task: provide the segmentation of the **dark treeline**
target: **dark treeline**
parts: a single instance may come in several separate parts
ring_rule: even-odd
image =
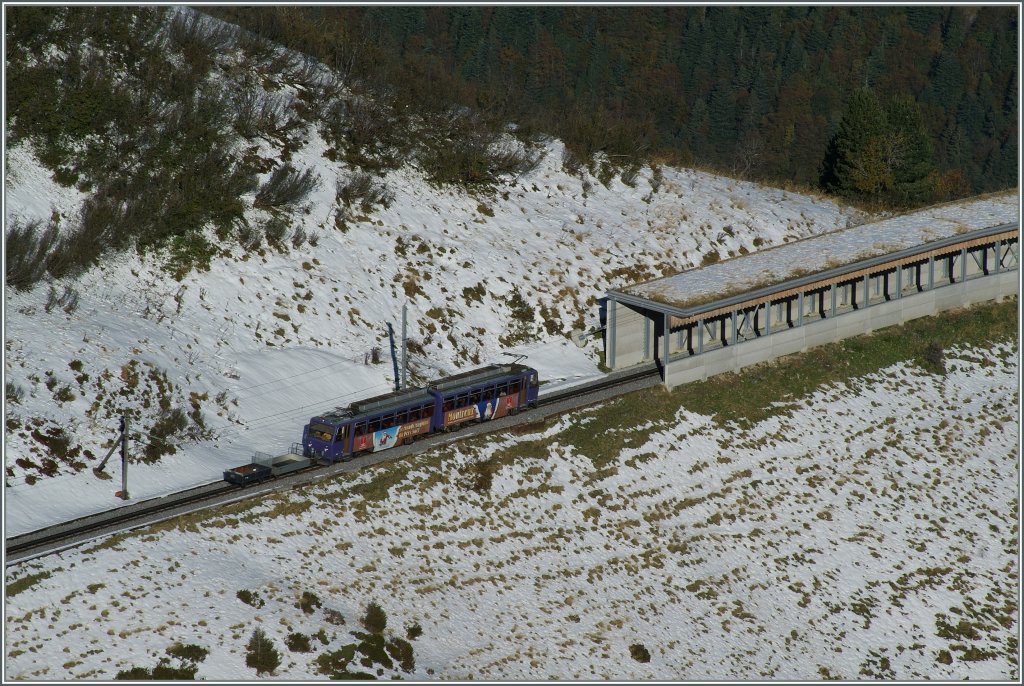
[[[883,109],[895,109],[923,126],[924,140],[914,133],[913,153],[930,155],[924,168],[929,192],[912,201],[1016,186],[1017,175],[1017,9],[1012,7],[514,7],[455,7],[366,7],[206,8],[269,39],[312,54],[370,91],[388,87],[389,95],[416,108],[435,109],[457,101],[493,117],[560,137],[582,160],[599,151],[622,161],[659,159],[685,164],[698,164],[754,178],[826,187],[850,195],[855,184],[836,182],[834,161],[827,161],[830,145],[856,92],[868,89]],[[900,149],[898,134],[874,148]],[[886,183],[867,183],[881,200]]]

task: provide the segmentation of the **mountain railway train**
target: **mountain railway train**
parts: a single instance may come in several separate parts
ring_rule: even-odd
[[[515,414],[520,410],[537,406],[539,384],[537,370],[514,363],[505,365],[493,365],[436,380],[423,388],[414,387],[359,401],[312,418],[304,427],[301,445],[294,445],[288,455],[297,459],[284,461],[292,471],[297,460],[305,463],[347,461],[359,454],[384,450],[434,433],[454,431],[463,424],[484,422]],[[224,472],[224,479],[229,482],[244,485],[282,473],[268,457],[257,454],[251,465],[243,465]]]

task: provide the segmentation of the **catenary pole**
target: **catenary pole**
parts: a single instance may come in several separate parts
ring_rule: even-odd
[[[407,386],[408,367],[407,360],[407,303],[403,303],[402,322],[402,366],[401,381],[402,387],[404,390]]]
[[[121,498],[125,500],[129,499],[129,494],[127,484],[128,447],[129,417],[124,413],[122,420],[122,440],[121,445],[122,467],[122,483]]]

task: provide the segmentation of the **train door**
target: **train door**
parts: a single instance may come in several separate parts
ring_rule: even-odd
[[[348,448],[349,425],[346,424],[339,427],[336,434],[331,452],[332,458],[339,458],[349,451]]]

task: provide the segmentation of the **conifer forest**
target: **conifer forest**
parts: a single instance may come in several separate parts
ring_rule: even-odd
[[[853,199],[903,207],[1017,185],[1018,15],[1016,7],[953,6],[863,7],[450,7],[355,7],[223,8],[216,11],[261,35],[310,53],[393,102],[396,111],[444,108],[456,102],[480,112],[482,118],[561,137],[583,164],[597,151],[620,164],[655,161],[702,166],[748,178],[820,188]]]

